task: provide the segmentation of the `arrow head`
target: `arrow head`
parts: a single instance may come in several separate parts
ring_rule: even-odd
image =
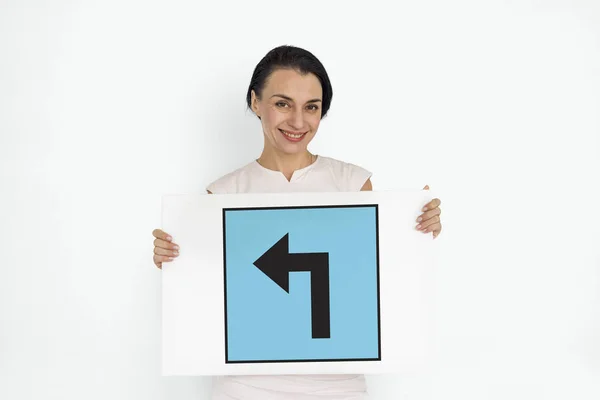
[[[289,233],[286,234],[260,257],[253,264],[285,291],[289,294],[289,273],[290,271],[288,263],[289,259]]]

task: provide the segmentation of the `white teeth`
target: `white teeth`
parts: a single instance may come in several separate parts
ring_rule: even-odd
[[[297,139],[303,136],[303,134],[292,134],[286,131],[282,130],[281,130],[285,135],[295,139]]]

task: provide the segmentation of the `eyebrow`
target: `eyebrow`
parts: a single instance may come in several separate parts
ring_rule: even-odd
[[[289,97],[282,94],[275,94],[270,97],[280,97],[287,100],[291,101],[295,101],[293,99]],[[308,101],[307,102],[307,103],[322,102],[321,99],[315,98],[317,99],[312,99]]]

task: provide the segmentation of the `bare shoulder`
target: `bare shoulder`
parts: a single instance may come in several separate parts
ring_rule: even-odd
[[[373,189],[371,179],[369,178],[364,184],[361,189],[361,191],[372,191]]]

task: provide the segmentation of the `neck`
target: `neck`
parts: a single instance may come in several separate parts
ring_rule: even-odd
[[[294,171],[304,168],[310,165],[315,161],[316,157],[307,150],[303,152],[295,154],[288,154],[279,152],[271,148],[265,148],[257,160],[259,164],[268,169],[282,172],[288,181],[290,180]]]

